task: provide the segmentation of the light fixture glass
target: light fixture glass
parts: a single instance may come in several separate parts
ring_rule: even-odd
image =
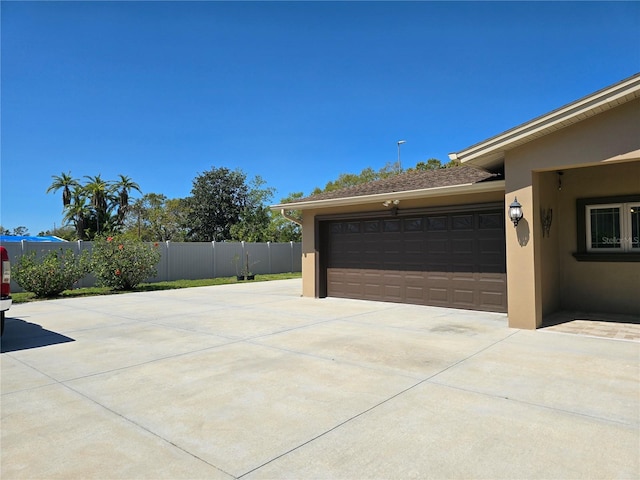
[[[511,203],[509,207],[509,218],[513,223],[516,228],[519,222],[523,217],[522,205],[517,201],[517,197],[515,197],[514,202]]]

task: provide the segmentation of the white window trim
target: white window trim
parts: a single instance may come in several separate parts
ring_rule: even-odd
[[[631,202],[627,203],[590,204],[585,206],[586,226],[585,232],[586,238],[586,246],[588,252],[600,252],[604,253],[615,252],[624,253],[639,252],[640,248],[632,248],[632,233],[631,208],[640,208],[640,203],[636,202]],[[619,240],[618,247],[613,246],[610,248],[592,247],[591,228],[591,211],[595,209],[603,209],[606,208],[618,208],[620,212],[619,216],[620,220],[620,239],[611,239],[614,243]]]

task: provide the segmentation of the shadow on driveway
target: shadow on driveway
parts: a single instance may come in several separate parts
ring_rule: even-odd
[[[4,333],[2,337],[0,351],[2,353],[29,349],[70,342],[76,341],[74,339],[52,331],[47,330],[37,324],[28,322],[18,318],[8,318],[7,316],[5,326]]]

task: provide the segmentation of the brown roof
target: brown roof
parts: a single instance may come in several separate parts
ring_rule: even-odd
[[[383,179],[340,189],[333,191],[316,194],[287,203],[293,203],[354,197],[377,194],[391,193],[468,184],[473,184],[485,181],[502,179],[498,174],[493,174],[481,169],[467,166],[457,166],[459,167],[444,168],[436,170],[418,171],[411,171]]]

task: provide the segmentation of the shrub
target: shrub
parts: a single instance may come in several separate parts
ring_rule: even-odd
[[[41,260],[37,260],[35,251],[24,255],[20,258],[12,270],[18,284],[27,291],[32,292],[39,298],[59,295],[62,291],[71,289],[75,283],[84,277],[90,270],[91,266],[88,252],[84,251],[77,257],[70,248],[65,251],[60,247],[59,251],[51,251],[44,255]]]
[[[122,236],[115,235],[96,239],[93,244],[92,259],[93,270],[99,285],[106,286],[115,290],[128,290],[132,289],[144,280],[157,274],[156,266],[161,256],[156,244],[150,245]]]

